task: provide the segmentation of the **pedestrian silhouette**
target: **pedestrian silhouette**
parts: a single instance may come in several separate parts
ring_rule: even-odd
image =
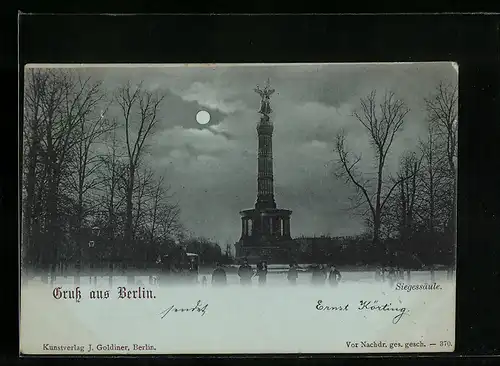
[[[212,281],[211,281],[213,286],[222,286],[226,285],[227,281],[227,277],[225,271],[220,264],[221,263],[216,263],[216,267],[213,272],[212,277]]]
[[[329,278],[328,276],[329,284],[332,286],[337,286],[342,277],[340,273],[336,268],[334,265],[331,265],[329,273]]]
[[[312,279],[312,283],[315,285],[325,285],[326,275],[324,268],[324,267],[321,263],[320,265],[316,265],[313,269]]]
[[[253,270],[249,264],[247,259],[245,259],[243,265],[239,266],[238,274],[240,278],[240,283],[243,285],[247,285],[245,286],[251,285],[251,280],[253,276]]]
[[[289,267],[290,267],[287,274],[287,278],[289,282],[289,284],[294,285],[296,285],[298,276],[298,272],[295,264],[290,264]]]
[[[258,276],[258,282],[260,286],[265,285],[267,278],[267,264],[266,262],[262,262],[257,265],[257,271],[256,275]]]

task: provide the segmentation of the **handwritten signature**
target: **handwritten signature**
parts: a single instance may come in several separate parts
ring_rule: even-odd
[[[401,319],[404,315],[409,315],[409,310],[404,307],[393,307],[391,303],[385,303],[384,305],[380,304],[378,300],[372,301],[367,301],[361,300],[358,309],[360,311],[366,310],[370,311],[381,312],[395,312],[398,314],[392,318],[392,324],[397,324]]]
[[[201,317],[205,315],[208,304],[203,304],[201,300],[198,300],[195,306],[194,307],[186,308],[179,308],[174,305],[173,305],[166,309],[161,312],[160,313],[161,319],[163,319],[167,314],[171,313],[175,313],[192,312],[201,313]]]
[[[403,316],[409,315],[409,309],[402,307],[395,307],[390,303],[386,303],[382,305],[378,300],[370,301],[361,300],[357,309],[358,311],[379,312],[389,312],[396,313],[392,320],[392,324],[397,324]],[[343,305],[345,304],[339,305],[331,306],[323,305],[323,300],[318,300],[315,308],[320,311],[350,311],[349,304]]]

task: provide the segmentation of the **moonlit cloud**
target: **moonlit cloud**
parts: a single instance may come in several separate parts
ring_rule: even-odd
[[[224,135],[215,133],[208,129],[183,128],[179,126],[174,127],[174,128],[162,131],[155,136],[157,143],[156,149],[185,147],[201,153],[215,153],[228,150],[234,147],[234,142],[228,140]]]
[[[196,101],[201,106],[220,111],[225,114],[236,112],[234,111],[245,109],[245,105],[242,101],[238,100],[232,102],[227,100],[231,93],[224,92],[224,90],[217,90],[213,85],[196,82],[195,81],[185,93],[184,91],[182,98],[187,101]]]
[[[341,128],[346,132],[348,146],[363,157],[360,168],[368,173],[373,170],[373,153],[363,126],[352,116],[353,110],[359,106],[359,100],[375,89],[380,97],[387,90],[391,90],[408,105],[411,110],[407,117],[404,129],[394,142],[388,163],[388,173],[396,171],[399,157],[404,151],[415,149],[419,137],[426,133],[426,124],[423,99],[431,93],[439,81],[457,82],[457,74],[451,63],[414,64],[314,65],[185,67],[145,68],[136,70],[113,68],[86,69],[95,77],[101,78],[110,90],[128,81],[134,83],[142,80],[148,89],[163,92],[166,96],[161,108],[160,121],[149,149],[149,164],[165,177],[165,182],[172,187],[182,210],[182,221],[192,233],[215,239],[224,244],[238,240],[240,233],[239,211],[253,206],[256,199],[256,186],[257,148],[256,125],[258,119],[259,97],[253,90],[256,85],[264,83],[268,77],[276,91],[272,98],[273,116],[275,131],[273,142],[276,202],[280,207],[292,210],[292,236],[321,234],[344,235],[356,234],[363,230],[363,222],[349,215],[349,199],[352,189],[334,178],[332,171],[336,157],[333,151],[334,137]],[[210,123],[202,126],[196,123],[195,117],[198,110],[207,110],[211,115]],[[111,107],[107,115],[116,113]]]

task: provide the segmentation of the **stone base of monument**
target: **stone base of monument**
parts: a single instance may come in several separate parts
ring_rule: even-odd
[[[269,264],[289,264],[295,261],[292,248],[287,248],[289,242],[284,242],[279,246],[240,246],[237,254],[236,261],[241,264],[245,259],[251,264],[256,264],[260,262],[265,261]]]

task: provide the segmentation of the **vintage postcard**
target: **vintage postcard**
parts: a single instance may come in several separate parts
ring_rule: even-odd
[[[458,66],[452,62],[427,63],[306,64],[26,65],[24,72],[22,135],[20,282],[20,353],[51,355],[210,354],[267,353],[380,353],[451,352],[455,348],[458,89]]]

